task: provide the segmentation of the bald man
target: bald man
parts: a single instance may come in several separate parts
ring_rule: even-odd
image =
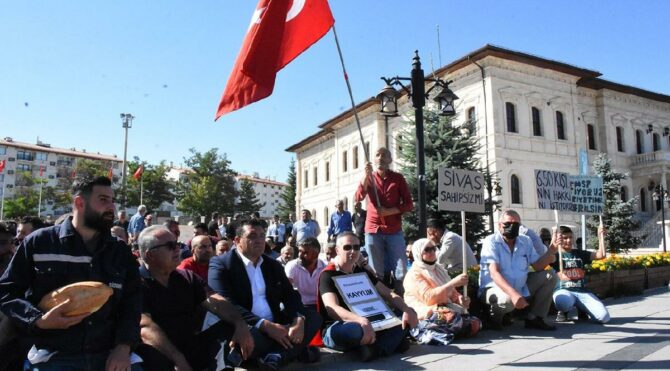
[[[196,274],[206,282],[208,278],[208,268],[210,259],[214,254],[214,250],[211,239],[206,235],[198,235],[191,240],[192,256],[183,260],[177,268],[193,271]]]

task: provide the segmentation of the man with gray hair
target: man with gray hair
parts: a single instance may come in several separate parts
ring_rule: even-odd
[[[147,211],[146,205],[140,205],[138,208],[137,213],[131,217],[128,227],[129,239],[129,243],[132,243],[136,241],[139,235],[145,227],[145,221],[144,217]]]
[[[138,242],[143,264],[140,268],[144,298],[140,325],[143,344],[136,351],[142,357],[148,370],[169,369],[187,370],[192,369],[220,369],[222,357],[217,357],[227,352],[228,347],[237,347],[244,359],[253,352],[254,343],[246,324],[235,308],[224,298],[217,294],[207,295],[203,280],[191,271],[178,269],[180,251],[173,233],[165,226],[149,226],[139,234]],[[201,332],[202,318],[197,315],[199,308],[211,312],[222,320]]]
[[[329,227],[327,232],[329,241],[337,239],[337,235],[347,231],[352,231],[352,217],[349,211],[344,209],[344,200],[337,200],[335,205],[336,211],[331,214],[330,219]]]
[[[516,309],[529,308],[525,323],[525,327],[543,330],[555,330],[555,326],[546,323],[546,319],[552,300],[552,293],[558,281],[556,274],[553,270],[543,271],[547,266],[555,261],[555,255],[557,251],[557,244],[553,242],[543,255],[537,253],[530,238],[519,234],[521,223],[520,215],[515,210],[507,209],[502,214],[498,223],[498,232],[487,237],[483,243],[480,266],[479,287],[478,294],[481,300],[491,307],[491,319],[485,325],[492,329],[501,330],[504,316]],[[540,274],[529,276],[529,267]]]

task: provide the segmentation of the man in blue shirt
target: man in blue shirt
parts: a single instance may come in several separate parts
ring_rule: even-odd
[[[508,210],[503,211],[498,224],[499,231],[487,237],[483,242],[478,295],[483,302],[491,306],[491,320],[488,324],[491,329],[501,329],[504,315],[511,312],[515,309],[522,309],[529,307],[528,314],[525,323],[525,327],[546,330],[555,330],[555,327],[545,322],[552,300],[552,292],[558,281],[554,270],[543,271],[546,279],[528,281],[529,265],[535,272],[541,272],[550,264],[554,262],[558,246],[554,240],[543,256],[537,253],[530,238],[519,234],[521,220],[519,215],[515,210]]]
[[[329,241],[336,239],[338,235],[346,231],[352,231],[352,219],[351,215],[349,211],[344,210],[344,204],[343,200],[338,200],[336,203],[336,211],[331,214],[329,227],[327,232]]]
[[[140,205],[138,208],[137,213],[132,216],[130,220],[128,228],[129,238],[129,243],[135,242],[137,239],[140,233],[145,227],[145,221],[144,217],[147,210],[145,205]]]
[[[294,224],[292,230],[292,236],[296,244],[308,237],[313,237],[318,238],[318,235],[321,233],[320,228],[317,222],[311,219],[311,214],[309,210],[303,209],[301,212],[301,220],[295,223]]]

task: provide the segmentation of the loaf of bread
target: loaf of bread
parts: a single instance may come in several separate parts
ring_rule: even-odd
[[[92,313],[100,309],[107,301],[113,293],[113,289],[103,283],[94,281],[84,281],[68,285],[55,290],[45,295],[39,302],[38,307],[45,312],[70,299],[69,303],[65,305],[63,314],[67,316],[74,316],[86,313]]]

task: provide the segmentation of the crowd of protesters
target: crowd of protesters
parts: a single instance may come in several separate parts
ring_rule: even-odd
[[[157,225],[143,204],[129,220],[123,210],[115,214],[114,193],[107,177],[78,179],[73,186],[72,212],[50,226],[34,216],[0,224],[0,369],[181,370],[223,369],[239,366],[276,370],[295,360],[308,363],[318,362],[322,346],[345,352],[355,351],[363,362],[408,349],[411,343],[443,345],[462,337],[475,336],[481,329],[501,330],[520,317],[527,328],[549,331],[556,329],[549,315],[552,304],[559,310],[557,320],[575,319],[579,309],[601,324],[610,319],[605,306],[584,287],[584,264],[604,257],[604,244],[594,253],[572,250],[572,231],[567,227],[538,234],[522,225],[520,214],[510,209],[500,214],[497,230],[483,241],[478,282],[471,282],[464,270],[478,263],[474,251],[438,219],[429,220],[425,238],[407,244],[400,228],[401,215],[414,209],[404,177],[390,170],[390,153],[382,148],[375,155],[376,170],[370,162],[355,194],[355,210],[353,216],[339,199],[324,231],[327,238],[323,244],[318,240],[322,229],[307,210],[301,210],[299,219],[273,217],[269,223],[257,214],[227,218],[214,213],[209,222],[193,225],[194,238],[180,242],[181,226],[171,219]],[[67,284],[94,280],[113,288],[112,296],[98,311],[75,316],[64,315],[62,304],[45,312],[37,306],[44,295]],[[348,305],[336,283],[339,277],[358,273],[365,277],[398,320],[397,325],[375,329],[376,318],[365,316]],[[475,288],[464,296],[463,287]],[[361,207],[366,198],[367,211]]]

